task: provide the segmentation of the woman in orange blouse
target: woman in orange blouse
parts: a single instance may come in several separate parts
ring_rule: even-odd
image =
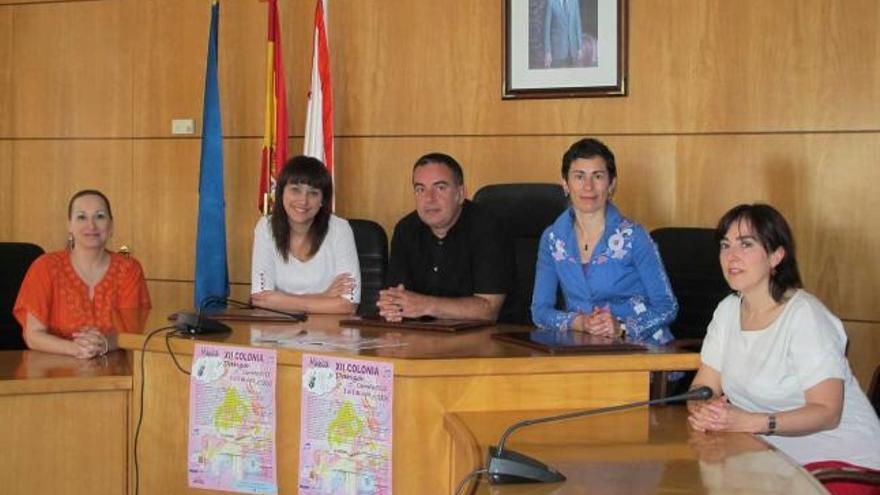
[[[141,266],[135,259],[108,251],[106,245],[112,233],[113,221],[109,202],[105,195],[95,190],[84,190],[75,194],[68,204],[68,249],[41,255],[30,267],[21,286],[13,311],[14,315],[22,326],[24,340],[31,349],[89,359],[117,348],[116,330],[113,326],[113,314],[116,309],[150,308],[150,301]]]

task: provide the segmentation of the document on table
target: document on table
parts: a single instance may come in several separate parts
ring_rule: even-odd
[[[251,327],[251,345],[265,345],[321,352],[346,351],[358,351],[363,350],[406,346],[407,344],[396,339],[391,338],[386,335],[375,337],[362,337],[359,329],[344,329],[339,332],[327,332],[319,330],[279,328],[268,328]]]

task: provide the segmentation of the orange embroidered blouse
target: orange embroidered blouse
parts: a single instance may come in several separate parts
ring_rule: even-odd
[[[60,251],[41,255],[30,267],[23,281],[13,309],[13,315],[25,329],[28,313],[47,326],[51,334],[66,338],[86,327],[94,327],[106,334],[116,331],[113,327],[113,310],[118,309],[140,308],[149,309],[151,305],[141,265],[136,259],[111,252],[110,264],[104,276],[94,288],[94,297],[90,300],[88,287],[76,273],[72,265],[69,251]]]

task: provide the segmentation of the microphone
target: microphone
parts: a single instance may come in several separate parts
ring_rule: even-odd
[[[499,441],[497,447],[489,447],[487,469],[490,485],[503,484],[540,482],[547,483],[564,481],[566,477],[561,473],[553,468],[535,459],[505,448],[505,444],[509,436],[518,429],[535,424],[554,422],[647,406],[692,400],[708,400],[714,395],[711,387],[703,386],[685,393],[665,398],[636,402],[597,409],[578,411],[547,417],[528,419],[515,423],[506,429]]]
[[[213,307],[225,308],[226,303],[230,303],[238,307],[246,309],[255,309],[268,312],[286,316],[295,322],[302,322],[308,320],[308,315],[304,312],[294,312],[282,311],[254,305],[250,303],[220,296],[207,296],[200,304],[200,309],[210,309]],[[222,303],[222,307],[217,303]]]

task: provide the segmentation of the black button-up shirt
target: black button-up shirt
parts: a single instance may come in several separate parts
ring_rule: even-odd
[[[477,294],[505,294],[511,289],[513,268],[511,250],[500,226],[493,216],[470,201],[464,201],[462,213],[443,239],[437,238],[414,210],[397,223],[393,233],[388,271],[386,279],[387,286],[395,286],[402,283],[407,289],[423,294],[442,297],[465,297]]]

